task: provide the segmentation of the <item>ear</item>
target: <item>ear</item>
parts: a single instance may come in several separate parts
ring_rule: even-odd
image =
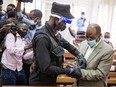
[[[56,17],[54,17],[54,23],[57,24],[58,24],[59,19]]]

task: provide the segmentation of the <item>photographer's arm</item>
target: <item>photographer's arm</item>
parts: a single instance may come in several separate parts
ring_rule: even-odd
[[[21,10],[21,0],[17,0],[18,2],[17,3],[17,7],[16,8],[17,12],[20,12]]]
[[[24,47],[24,50],[28,50],[28,49],[32,48],[32,43],[28,44],[28,45]]]

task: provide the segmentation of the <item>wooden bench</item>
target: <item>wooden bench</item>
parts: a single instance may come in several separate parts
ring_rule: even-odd
[[[116,87],[116,51],[114,51],[115,53],[114,54],[114,58],[113,63],[114,69],[113,73],[112,71],[109,72],[108,81],[108,85],[115,85]]]
[[[60,85],[60,84],[65,85],[73,85],[76,79],[74,78],[72,78],[64,74],[63,75],[59,75],[57,78],[57,84]]]
[[[116,87],[116,72],[109,72],[108,81],[108,85],[115,85]]]
[[[68,52],[65,52],[64,55],[65,58],[75,58],[75,56]]]

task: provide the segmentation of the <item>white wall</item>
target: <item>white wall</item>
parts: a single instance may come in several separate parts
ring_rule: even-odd
[[[12,4],[17,4],[14,2],[14,0],[3,0],[3,9],[6,10],[6,8],[8,4],[11,4],[12,3]],[[16,1],[16,0],[15,1]]]
[[[43,11],[42,6],[39,6],[40,4],[38,3],[38,1],[41,1],[41,5],[44,5],[44,3],[46,3],[46,2],[51,2],[51,3],[55,1],[55,2],[71,3],[72,4],[72,6],[81,6],[81,7],[85,7],[85,13],[86,13],[86,16],[88,20],[90,20],[90,21],[93,20],[91,19],[92,18],[92,16],[94,13],[93,12],[95,11],[92,8],[95,8],[93,6],[96,6],[92,4],[94,3],[94,1],[99,1],[99,0],[36,0],[36,3],[38,3],[38,5],[33,7],[34,10],[34,7],[38,7],[39,6],[39,10],[41,8],[41,10]],[[5,11],[8,4],[12,3],[16,5],[16,0],[3,0],[3,2],[4,4],[3,4],[3,8]],[[80,14],[80,12],[79,13],[74,14],[75,12],[74,12],[73,8],[71,8],[72,13],[76,16],[76,14]],[[49,9],[49,8],[45,8],[45,9]],[[35,1],[35,0],[34,0]]]

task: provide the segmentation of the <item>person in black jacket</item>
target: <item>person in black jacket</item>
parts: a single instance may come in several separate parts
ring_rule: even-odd
[[[34,52],[34,66],[32,71],[30,75],[29,84],[32,85],[38,85],[42,86],[42,85],[46,86],[50,86],[57,85],[56,83],[56,79],[59,74],[65,74],[69,76],[77,78],[81,78],[82,75],[80,71],[81,68],[86,68],[86,61],[79,51],[67,41],[63,38],[62,37],[58,31],[62,31],[66,28],[66,24],[71,24],[71,20],[73,17],[69,10],[70,10],[70,5],[65,4],[61,4],[54,2],[53,2],[52,6],[50,19],[46,22],[44,26],[36,32],[32,41],[33,48]],[[79,61],[78,66],[79,67],[73,68],[63,68],[64,57],[63,56],[64,52],[63,48],[64,48],[77,57],[78,61]]]

